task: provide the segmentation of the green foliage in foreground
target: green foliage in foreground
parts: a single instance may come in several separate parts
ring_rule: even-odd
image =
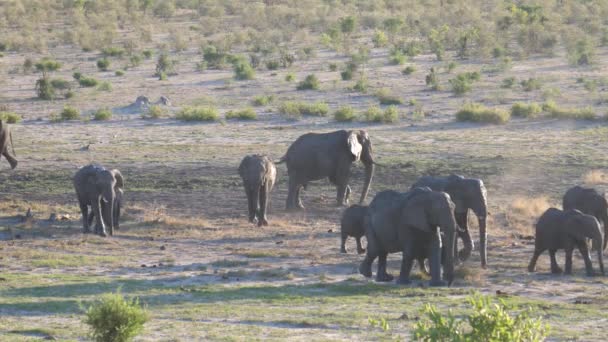
[[[507,312],[510,308],[502,301],[495,303],[487,296],[476,295],[467,299],[474,311],[462,318],[456,317],[450,309],[444,316],[435,306],[429,304],[425,305],[424,312],[425,317],[416,323],[412,338],[418,341],[442,341],[465,342],[481,341],[492,342],[539,342],[545,339],[549,326],[544,324],[541,318],[531,318],[529,308],[516,314]]]
[[[149,319],[147,312],[140,304],[138,299],[126,300],[120,293],[103,295],[100,300],[91,305],[86,312],[84,323],[90,326],[92,338],[96,341],[101,342],[126,342],[131,340],[143,331],[143,326]]]
[[[456,114],[456,119],[459,121],[465,121],[485,123],[503,124],[510,120],[510,113],[502,109],[496,108],[490,108],[486,107],[481,104],[477,103],[468,103],[463,106]]]
[[[21,116],[15,113],[11,112],[0,111],[0,121],[2,121],[11,124],[20,122],[22,118],[21,117]]]
[[[178,112],[175,117],[176,119],[184,121],[217,121],[219,117],[218,112],[216,108],[206,107],[185,107]]]

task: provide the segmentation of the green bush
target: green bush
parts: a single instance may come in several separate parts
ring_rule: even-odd
[[[255,74],[254,70],[248,61],[238,61],[238,62],[234,64],[235,79],[240,80],[250,80],[254,78]]]
[[[22,118],[21,117],[21,116],[15,113],[11,112],[4,111],[0,111],[0,121],[2,121],[11,124],[20,122]]]
[[[270,60],[266,62],[266,68],[269,70],[275,70],[279,69],[280,65],[279,61],[275,60]]]
[[[351,80],[353,76],[353,71],[349,70],[345,70],[340,73],[342,80],[346,81],[347,80]]]
[[[178,112],[175,117],[176,119],[184,121],[217,121],[219,117],[218,112],[216,108],[206,107],[185,107]]]
[[[407,60],[407,56],[402,53],[399,49],[394,49],[391,53],[389,57],[389,64],[392,65],[403,65]]]
[[[357,81],[353,87],[353,90],[363,93],[366,93],[368,88],[368,83],[367,78],[363,77]]]
[[[43,78],[37,80],[36,83],[35,87],[38,98],[45,100],[51,100],[55,98],[55,90],[51,83],[51,81],[47,78],[43,77]]]
[[[388,107],[384,110],[382,122],[387,123],[394,123],[398,121],[399,117],[399,113],[397,107],[393,105],[392,105]]]
[[[436,91],[441,89],[441,87],[439,83],[439,78],[436,71],[434,67],[431,67],[429,74],[426,75],[425,80],[426,85],[430,87],[431,89]]]
[[[142,50],[142,54],[146,59],[150,59],[152,57],[153,53],[151,50],[144,50],[143,52]]]
[[[501,84],[501,88],[512,88],[516,81],[515,77],[509,77],[504,79],[503,79]]]
[[[130,56],[129,61],[129,65],[134,68],[138,66],[142,63],[142,57],[139,55],[135,54],[135,55]]]
[[[463,106],[456,114],[456,119],[459,121],[465,121],[485,123],[503,124],[510,120],[510,113],[506,110],[495,108],[487,108],[481,104],[475,103],[468,103]]]
[[[153,105],[148,108],[147,113],[142,114],[142,118],[147,119],[158,119],[164,116],[165,112],[165,111],[162,106],[157,105]]]
[[[123,48],[119,47],[108,47],[103,49],[102,50],[102,54],[107,57],[121,57],[125,54],[125,50]]]
[[[338,67],[336,63],[330,63],[329,66],[329,71],[333,72],[337,71],[337,69]]]
[[[338,109],[338,110],[334,112],[334,119],[339,122],[351,122],[355,120],[356,116],[355,112],[353,108],[349,106],[345,106]]]
[[[295,75],[292,73],[288,73],[285,77],[285,81],[288,82],[293,82],[295,79]]]
[[[455,70],[458,65],[457,63],[452,61],[447,64],[446,69],[447,73],[450,73]]]
[[[530,78],[527,80],[522,80],[520,83],[525,92],[529,92],[534,90],[538,90],[541,88],[542,84],[539,79],[534,78]]]
[[[97,86],[99,82],[96,79],[91,77],[81,76],[79,80],[78,78],[78,81],[81,87],[93,87]]]
[[[80,119],[80,113],[76,108],[69,106],[65,106],[61,112],[60,113],[60,119],[64,121],[67,120],[76,120]]]
[[[109,109],[105,108],[97,110],[94,114],[93,119],[97,121],[107,121],[111,119],[112,117],[112,113]]]
[[[133,340],[133,338],[142,332],[144,324],[148,321],[149,317],[145,309],[140,304],[138,299],[127,300],[120,293],[114,294],[105,294],[88,308],[84,321],[91,329],[91,335],[94,340],[100,342],[125,342]]]
[[[115,70],[115,75],[119,77],[122,76],[124,76],[125,72],[122,70],[117,70],[116,72]]]
[[[504,301],[493,303],[489,296],[475,295],[467,299],[472,308],[472,312],[463,317],[454,315],[450,309],[443,315],[434,305],[426,304],[423,311],[423,318],[415,324],[413,332],[413,339],[417,341],[441,341],[464,342],[475,341],[498,342],[539,342],[544,340],[549,329],[548,325],[544,325],[541,318],[531,318],[532,309],[529,308],[514,315],[508,312],[509,308]]]
[[[398,97],[390,92],[391,91],[385,88],[381,88],[383,89],[378,90],[376,94],[376,96],[381,104],[384,105],[399,105],[403,103],[403,101]]]
[[[97,66],[100,71],[107,71],[110,65],[110,60],[106,58],[104,58],[97,61]]]
[[[582,39],[577,41],[574,45],[568,48],[568,58],[571,64],[581,66],[592,65],[595,55],[594,47],[593,42],[589,39]]]
[[[542,112],[541,106],[535,103],[526,104],[518,102],[512,105],[511,110],[511,115],[517,117],[525,117],[525,118],[538,116],[537,115]]]
[[[265,106],[271,103],[274,99],[273,95],[262,95],[254,97],[252,101],[254,106]]]
[[[382,122],[383,120],[383,113],[381,109],[379,107],[375,106],[370,106],[364,113],[363,111],[362,118],[363,120],[369,122]]]
[[[386,46],[388,42],[388,38],[384,32],[384,31],[376,29],[373,35],[372,40],[373,44],[375,48],[380,48]]]
[[[315,75],[311,74],[306,77],[303,81],[299,82],[296,88],[298,90],[318,90],[320,87],[319,81]]]
[[[50,83],[53,88],[61,90],[66,90],[71,88],[69,81],[63,79],[55,78],[53,79],[51,79]]]
[[[42,60],[35,64],[36,69],[40,72],[42,72],[45,77],[49,73],[47,72],[52,72],[60,69],[62,65],[57,61],[46,58],[42,59]]]
[[[598,117],[592,107],[586,107],[581,109],[577,108],[565,108],[557,106],[556,102],[550,101],[546,101],[542,106],[542,110],[548,113],[551,118],[567,119],[595,120]]]
[[[73,74],[73,78],[78,81],[82,77],[82,73],[80,72],[74,72]]]
[[[479,72],[470,72],[466,73],[457,74],[456,78],[449,80],[453,92],[457,95],[462,95],[472,90],[472,86],[473,82],[479,80],[480,76]]]
[[[414,66],[407,66],[402,70],[402,74],[405,75],[410,75],[417,70],[416,69]]]
[[[326,116],[329,111],[329,107],[326,103],[322,102],[317,102],[310,104],[302,102],[292,101],[288,101],[281,104],[278,109],[279,113],[289,118],[296,119],[300,118],[302,115],[311,116]]]
[[[235,111],[230,111],[225,114],[225,118],[228,119],[249,120],[257,120],[257,114],[253,108],[247,108]]]
[[[101,82],[97,88],[98,90],[103,91],[108,91],[106,92],[112,91],[112,86],[110,82],[104,81],[105,82]]]
[[[170,58],[166,52],[162,52],[159,56],[156,66],[155,71],[155,76],[160,78],[158,80],[165,80],[167,76],[176,74],[174,70],[176,62]]]

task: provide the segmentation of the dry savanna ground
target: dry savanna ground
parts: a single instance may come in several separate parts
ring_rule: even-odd
[[[314,55],[279,70],[258,69],[253,80],[236,81],[231,68],[198,71],[199,53],[195,48],[170,52],[177,73],[160,82],[155,75],[156,55],[120,75],[116,72],[126,61],[114,58],[109,71],[98,71],[99,51],[58,44],[43,52],[5,51],[0,58],[0,111],[14,112],[24,119],[11,127],[20,166],[12,171],[4,160],[0,164],[0,340],[25,341],[52,338],[59,340],[86,340],[88,331],[82,320],[85,309],[102,294],[119,291],[128,297],[139,297],[152,315],[138,341],[363,340],[408,340],[426,302],[461,315],[469,310],[466,297],[476,292],[500,297],[516,311],[529,307],[550,326],[549,340],[606,340],[602,329],[608,318],[608,277],[585,277],[583,261],[576,252],[573,276],[549,275],[549,256],[541,256],[536,273],[528,273],[526,267],[533,249],[533,225],[537,217],[549,206],[560,206],[562,193],[575,184],[585,184],[603,190],[608,186],[608,158],[605,147],[608,142],[607,96],[608,48],[598,46],[591,66],[571,66],[563,48],[557,47],[552,54],[505,61],[480,57],[459,59],[449,50],[442,62],[426,50],[407,61],[417,69],[410,75],[402,75],[403,65],[391,65],[387,48],[371,48],[365,70],[368,92],[353,91],[356,80],[344,81],[328,66],[349,61],[343,52],[319,45]],[[426,288],[427,278],[415,270],[415,281],[408,287],[376,283],[356,273],[361,257],[354,252],[354,241],[349,240],[349,254],[339,254],[339,218],[343,208],[335,207],[335,188],[326,181],[313,182],[304,193],[305,212],[286,213],[287,176],[285,165],[278,165],[278,181],[273,192],[268,227],[258,228],[247,223],[245,198],[236,169],[244,154],[265,153],[278,160],[293,140],[306,132],[326,132],[339,129],[367,129],[378,164],[368,201],[379,191],[388,189],[405,190],[421,175],[446,175],[454,173],[483,179],[489,191],[489,269],[479,269],[479,252],[457,268],[457,279],[451,288]],[[120,230],[111,238],[81,234],[80,214],[70,179],[78,167],[93,162],[121,170],[125,178],[126,208]],[[509,110],[513,103],[553,101],[567,109],[591,108],[600,119],[574,120],[553,117],[513,118],[503,125],[456,122],[453,115],[464,103],[473,102]],[[50,55],[63,64],[52,76],[70,79],[76,71],[110,83],[110,88],[75,88],[74,98],[49,101],[37,100],[34,86],[40,73],[22,73],[24,58],[38,59]],[[384,87],[401,99],[395,123],[336,122],[331,114],[340,107],[350,106],[358,113],[379,102],[375,92]],[[256,107],[257,121],[222,120],[197,124],[175,120],[172,115],[187,105],[216,107],[220,114],[250,106],[254,96],[273,95],[271,103]],[[330,106],[328,117],[285,118],[277,109],[283,101],[325,102]],[[126,108],[141,94],[156,102],[162,95],[172,100],[159,119],[142,119],[139,108]],[[455,96],[448,81],[459,73],[476,71],[482,76],[464,96]],[[67,105],[78,108],[85,119],[60,122],[49,119]],[[298,91],[288,75],[300,81],[313,72],[321,82],[318,90]],[[431,67],[438,69],[440,90],[430,90],[424,81]],[[362,165],[355,165],[351,183],[356,199],[361,190]],[[108,121],[89,120],[89,115],[103,107],[115,112]],[[525,92],[520,80],[537,79],[538,87]],[[400,255],[390,256],[389,270],[398,273]],[[170,42],[178,38],[158,33],[152,40]],[[195,25],[177,18],[162,25]],[[383,329],[372,322],[385,318],[391,328]],[[471,218],[470,226],[477,242],[477,223]],[[511,76],[516,80],[512,87],[501,87]]]

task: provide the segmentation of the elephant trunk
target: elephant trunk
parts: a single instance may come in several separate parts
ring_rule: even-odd
[[[365,166],[365,177],[364,186],[361,195],[360,200],[360,204],[364,204],[365,200],[367,196],[374,172],[374,164],[370,156],[370,160],[363,160],[363,162]]]
[[[105,190],[102,196],[102,201],[105,203],[102,207],[102,213],[101,220],[108,229],[110,235],[113,235],[114,227],[114,210],[116,195],[112,187],[110,190]]]
[[[454,252],[456,247],[456,243],[457,225],[455,218],[452,211],[448,209],[448,212],[443,214],[441,218],[440,227],[442,231],[444,237],[444,241],[442,241],[443,248],[445,248],[444,255],[445,255],[444,268],[444,280],[448,281],[448,286],[450,286],[454,279],[454,265],[455,261],[454,256]]]
[[[487,205],[484,200],[472,209],[476,215],[478,219],[479,230],[480,246],[479,245],[481,264],[482,268],[487,268],[487,231],[486,227],[487,215]]]
[[[601,223],[603,227],[603,246],[602,250],[605,250],[608,243],[608,210],[604,209],[602,214],[601,217]]]

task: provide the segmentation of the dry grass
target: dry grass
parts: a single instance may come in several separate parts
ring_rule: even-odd
[[[606,184],[608,183],[608,174],[605,172],[601,170],[593,170],[586,172],[582,177],[584,183],[589,185]]]
[[[528,218],[533,217],[538,217],[547,209],[552,206],[548,197],[549,196],[531,197],[526,197],[520,196],[513,199],[510,206],[513,213],[522,217]]]

